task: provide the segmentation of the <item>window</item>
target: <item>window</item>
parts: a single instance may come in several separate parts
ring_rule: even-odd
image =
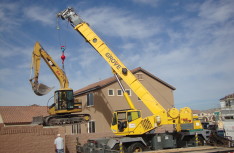
[[[121,89],[118,89],[117,92],[117,96],[122,96],[123,94]]]
[[[114,96],[114,90],[113,89],[109,89],[108,92],[108,96]]]
[[[112,125],[116,125],[117,123],[117,116],[115,112],[114,114],[112,122]]]
[[[81,133],[81,125],[79,124],[75,124],[73,125],[72,126],[72,134],[77,134]]]
[[[136,73],[136,76],[138,80],[143,80],[143,74],[141,73]]]
[[[127,92],[130,97],[131,95],[131,90],[129,89],[124,90]]]
[[[126,120],[126,112],[118,112],[118,116],[117,114],[118,120]]]
[[[56,110],[60,109],[58,107],[58,92],[55,92],[54,99],[55,106],[55,110]]]
[[[224,118],[228,120],[229,119],[234,119],[234,116],[225,116]]]
[[[94,100],[93,93],[88,93],[87,96],[87,106],[93,106],[94,104]]]
[[[226,101],[226,107],[230,107],[230,102],[228,101]]]
[[[88,133],[95,133],[95,121],[89,121],[88,124]]]
[[[141,117],[140,112],[139,111],[135,111],[133,112],[128,112],[128,116],[127,114],[128,118],[128,122],[134,121],[135,120]]]

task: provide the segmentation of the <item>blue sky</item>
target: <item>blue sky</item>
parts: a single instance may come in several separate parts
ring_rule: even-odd
[[[1,0],[0,5],[0,52],[1,56],[0,65],[0,106],[27,106],[33,104],[46,105],[49,98],[53,96],[53,92],[41,97],[35,95],[32,90],[29,82],[30,74],[31,55],[35,42],[39,41],[47,52],[51,55],[56,62],[61,66],[61,53],[60,46],[65,44],[66,48],[65,53],[66,57],[65,64],[65,70],[70,82],[70,87],[77,90],[85,86],[108,77],[112,76],[109,66],[84,40],[74,29],[64,21],[59,21],[60,30],[57,30],[56,13],[61,11],[69,6],[73,7],[92,28],[108,45],[129,69],[132,69],[140,66],[176,88],[174,92],[175,104],[177,108],[188,106],[194,109],[207,109],[219,106],[219,99],[234,92],[234,8],[234,0],[189,0],[128,0],[114,1],[104,0],[100,1],[94,0],[81,0],[77,1],[65,0],[42,0],[38,1],[22,0]],[[40,75],[40,82],[58,89],[59,83],[47,67],[43,62]]]

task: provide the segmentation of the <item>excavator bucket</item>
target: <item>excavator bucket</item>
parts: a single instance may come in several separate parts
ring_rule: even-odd
[[[36,89],[34,89],[34,93],[40,96],[46,95],[48,93],[53,89],[53,87],[49,87],[41,83],[39,84],[38,85]]]
[[[39,83],[39,84],[34,82],[33,84],[31,81],[32,87],[32,88],[35,94],[39,96],[41,96],[45,95],[51,91],[54,87],[48,87],[48,86],[41,83]]]

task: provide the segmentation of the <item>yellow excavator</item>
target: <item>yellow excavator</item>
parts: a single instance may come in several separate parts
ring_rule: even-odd
[[[124,148],[130,152],[140,152],[147,148],[155,148],[155,150],[160,143],[161,146],[161,140],[165,142],[166,147],[173,147],[175,137],[167,134],[161,135],[154,132],[159,126],[171,124],[176,125],[176,132],[180,132],[186,130],[189,136],[193,138],[195,137],[195,133],[203,130],[200,121],[194,119],[192,111],[189,107],[182,108],[179,110],[175,108],[172,108],[166,111],[161,105],[141,83],[126,67],[101,39],[98,36],[82,18],[75,12],[73,8],[68,8],[63,11],[57,14],[58,17],[71,23],[71,24],[76,31],[83,36],[83,37],[103,58],[110,66],[124,94],[124,96],[129,105],[130,109],[117,110],[113,113],[113,117],[111,127],[112,132],[117,135],[124,136],[117,138],[110,138],[95,140],[90,140],[90,143],[99,144],[95,146],[100,148],[101,144],[105,141],[106,142],[104,145],[113,150],[119,150],[121,147]],[[125,90],[119,79],[120,77],[132,90],[141,100],[153,115],[143,118],[141,114],[141,110],[136,109],[128,94]],[[90,149],[90,145],[86,145],[86,149],[90,150],[95,149],[95,147]],[[188,130],[192,130],[193,133],[189,133]],[[183,135],[184,137],[188,135]],[[165,138],[158,138],[163,137]]]
[[[52,88],[48,87],[48,86],[38,82],[39,77],[41,58],[42,58],[56,77],[58,80],[60,84],[60,89],[55,91],[54,94],[54,103],[50,106],[48,108],[48,112],[50,115],[45,117],[41,117],[41,116],[33,118],[33,124],[40,124],[52,126],[53,125],[71,124],[76,123],[86,122],[90,120],[90,115],[88,114],[73,114],[76,113],[82,112],[82,103],[80,102],[76,102],[74,99],[73,93],[73,89],[69,88],[69,82],[67,77],[63,70],[59,67],[49,54],[43,49],[39,42],[35,42],[34,49],[32,53],[32,68],[34,72],[34,76],[29,80],[32,86],[32,88],[35,94],[39,96],[42,96],[46,94],[52,90]]]

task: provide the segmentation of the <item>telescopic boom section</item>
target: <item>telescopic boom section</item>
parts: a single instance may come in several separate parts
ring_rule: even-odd
[[[168,124],[168,119],[167,112],[159,103],[148,91],[137,79],[126,67],[109,48],[96,34],[89,26],[88,24],[81,19],[79,15],[76,14],[72,8],[69,8],[57,14],[57,16],[62,18],[64,20],[68,20],[74,28],[77,31],[85,38],[87,42],[89,42],[92,47],[104,58],[111,67],[126,83],[142,101],[153,114],[160,117],[161,119],[161,124]],[[176,113],[176,115],[178,111],[177,109]]]
[[[35,94],[39,95],[39,96],[47,94],[52,88],[50,88],[43,84],[39,84],[38,81],[40,69],[40,64],[41,58],[42,58],[54,74],[58,80],[60,84],[60,88],[63,89],[69,88],[69,82],[63,70],[61,69],[60,68],[52,58],[43,48],[38,41],[37,43],[36,41],[34,48],[32,58],[32,66],[34,70],[34,77],[30,79],[30,81],[32,85],[33,91],[34,89]]]

